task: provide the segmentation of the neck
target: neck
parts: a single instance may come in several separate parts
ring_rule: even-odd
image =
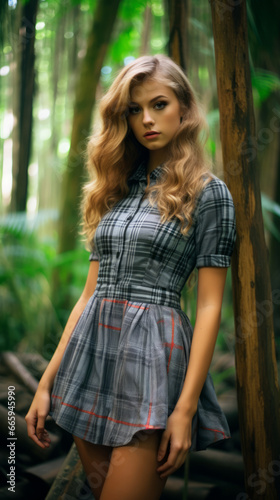
[[[158,151],[150,151],[150,153],[147,164],[147,172],[148,174],[152,172],[155,168],[165,161],[166,161],[166,152]]]

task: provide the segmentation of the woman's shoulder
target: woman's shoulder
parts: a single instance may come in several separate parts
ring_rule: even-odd
[[[211,173],[211,176],[204,179],[208,181],[207,182],[202,189],[199,198],[199,206],[209,203],[213,203],[222,204],[226,202],[233,204],[232,196],[230,191],[226,183],[215,175]]]

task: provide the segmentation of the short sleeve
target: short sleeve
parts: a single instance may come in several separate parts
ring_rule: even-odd
[[[89,261],[99,261],[99,258],[96,251],[93,248],[89,256]]]
[[[225,183],[215,176],[206,186],[203,190],[198,206],[198,211],[195,229],[196,261],[196,267],[229,267],[231,263],[231,258],[236,238],[236,227],[235,210],[231,194]]]

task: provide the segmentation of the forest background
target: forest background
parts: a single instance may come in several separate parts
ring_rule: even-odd
[[[109,1],[106,23],[94,27],[98,36],[93,40],[93,21],[99,3],[92,0],[35,0],[25,1],[7,0],[0,3],[1,28],[0,93],[1,208],[0,223],[0,349],[22,352],[40,352],[47,360],[51,357],[72,307],[82,292],[88,270],[88,253],[79,234],[79,207],[82,183],[88,179],[83,160],[87,138],[94,129],[99,126],[98,101],[123,66],[142,54],[168,53],[169,32],[168,3],[163,0]],[[274,1],[270,0],[265,9],[260,7],[260,2],[247,1],[250,65],[256,123],[256,134],[244,153],[257,160],[262,196],[262,204],[273,293],[279,291],[280,265],[280,167],[279,130],[275,125],[280,116],[279,93],[279,52],[280,38],[278,29],[279,7]],[[188,1],[186,44],[187,50],[187,73],[205,109],[209,126],[208,152],[213,162],[214,174],[223,179],[222,155],[219,131],[219,114],[215,65],[214,43],[209,2],[204,0]],[[222,320],[217,342],[217,352],[234,355],[235,340],[231,284],[231,274],[228,273],[223,307]],[[196,286],[195,274],[193,287],[183,289],[182,305],[194,325]],[[279,369],[280,349],[280,315],[276,305],[274,312],[276,353]],[[234,362],[227,370],[212,378],[218,382],[234,375]],[[77,112],[79,93],[85,99]],[[94,47],[94,58],[88,58],[90,47]]]

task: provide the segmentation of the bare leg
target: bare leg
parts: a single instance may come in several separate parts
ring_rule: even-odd
[[[96,500],[99,500],[103,486],[108,470],[110,462],[110,457],[112,448],[108,446],[94,444],[86,441],[73,435],[73,438],[77,448],[81,461],[86,473],[88,481],[93,493]]]
[[[164,430],[155,430],[149,433],[145,431],[138,432],[130,443],[124,446],[113,448],[108,473],[104,483],[100,500],[144,500],[158,500],[164,488],[167,478],[160,479],[159,473],[157,473],[157,467],[165,461],[166,457],[160,462],[157,461],[157,453],[161,435]]]

